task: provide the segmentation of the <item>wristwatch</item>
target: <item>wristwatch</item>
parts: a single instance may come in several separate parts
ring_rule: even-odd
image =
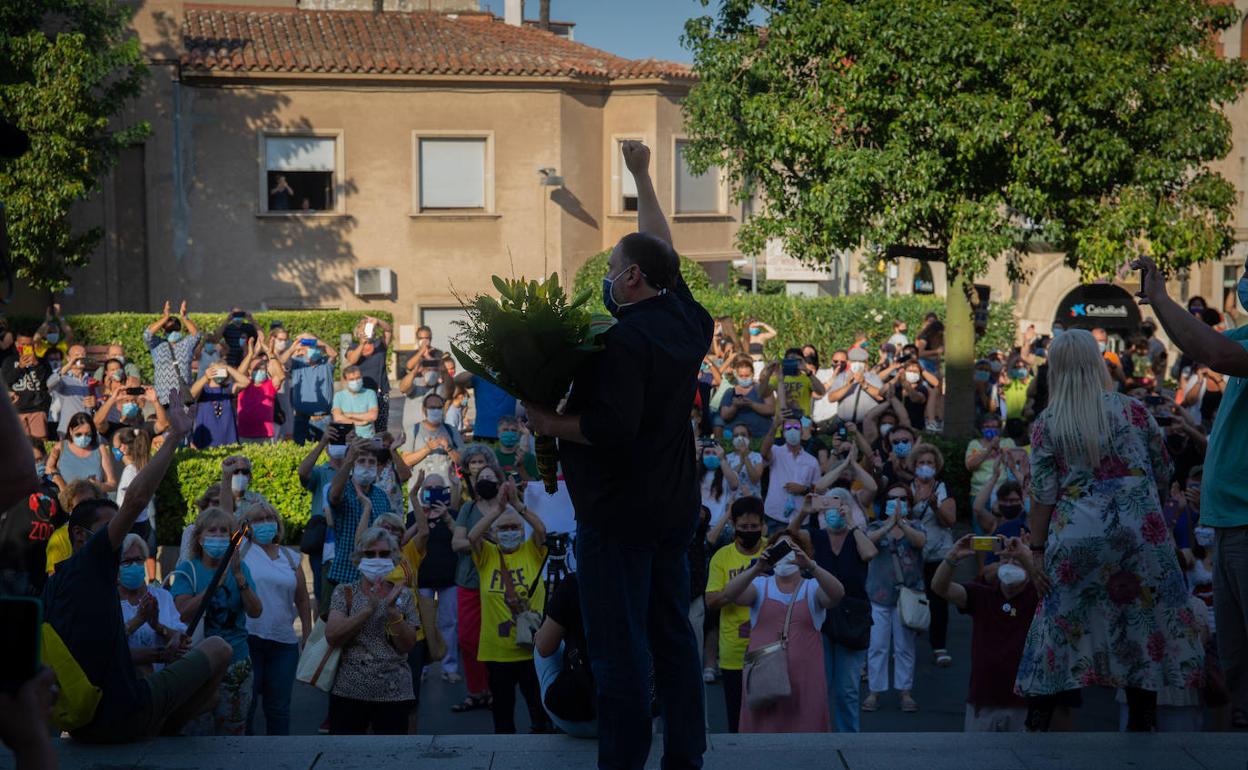
[[[815,573],[814,569],[807,569],[805,568],[800,570],[800,574],[802,578],[807,579],[812,579],[815,577]]]

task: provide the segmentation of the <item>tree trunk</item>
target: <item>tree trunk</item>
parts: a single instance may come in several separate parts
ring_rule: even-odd
[[[945,364],[946,370],[944,435],[969,439],[975,432],[975,410],[973,377],[975,341],[972,311],[967,292],[972,288],[968,277],[962,273],[955,273],[951,270],[947,281],[945,329]]]
[[[550,29],[550,10],[551,4],[550,0],[541,0],[540,6],[539,25],[540,29],[547,31]]]

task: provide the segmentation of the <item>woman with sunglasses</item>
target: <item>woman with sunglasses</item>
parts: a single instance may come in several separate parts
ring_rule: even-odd
[[[387,578],[399,562],[400,548],[394,537],[383,528],[374,525],[358,537],[356,548],[351,557],[359,572],[358,581],[336,585],[333,594],[325,633],[328,644],[343,650],[330,699],[329,716],[330,734],[364,734],[371,730],[374,735],[399,735],[407,733],[409,713],[416,704],[407,656],[417,643],[418,614],[411,591],[403,585],[390,583]]]

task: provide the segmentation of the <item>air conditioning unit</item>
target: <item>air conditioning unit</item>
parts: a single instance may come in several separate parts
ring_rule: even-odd
[[[394,272],[387,268],[361,268],[354,271],[354,293],[358,296],[387,296],[392,294],[394,290]]]

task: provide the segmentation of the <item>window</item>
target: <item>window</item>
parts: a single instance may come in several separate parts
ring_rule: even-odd
[[[676,214],[717,214],[722,212],[719,177],[719,168],[712,166],[706,173],[698,175],[692,173],[685,160],[687,142],[677,141],[675,147],[675,204],[674,209]]]
[[[419,188],[419,210],[487,210],[487,138],[431,138],[423,137],[418,140]]]
[[[623,158],[622,143],[628,139],[618,139],[615,144],[615,157],[613,163],[613,175],[616,181],[616,200],[615,211],[619,213],[636,212],[638,208],[638,199],[635,179],[626,166]]]
[[[337,161],[337,140],[333,137],[297,136],[265,136],[264,141],[264,160],[266,172],[265,196],[266,212],[320,212],[336,210],[335,191],[335,177]]]

